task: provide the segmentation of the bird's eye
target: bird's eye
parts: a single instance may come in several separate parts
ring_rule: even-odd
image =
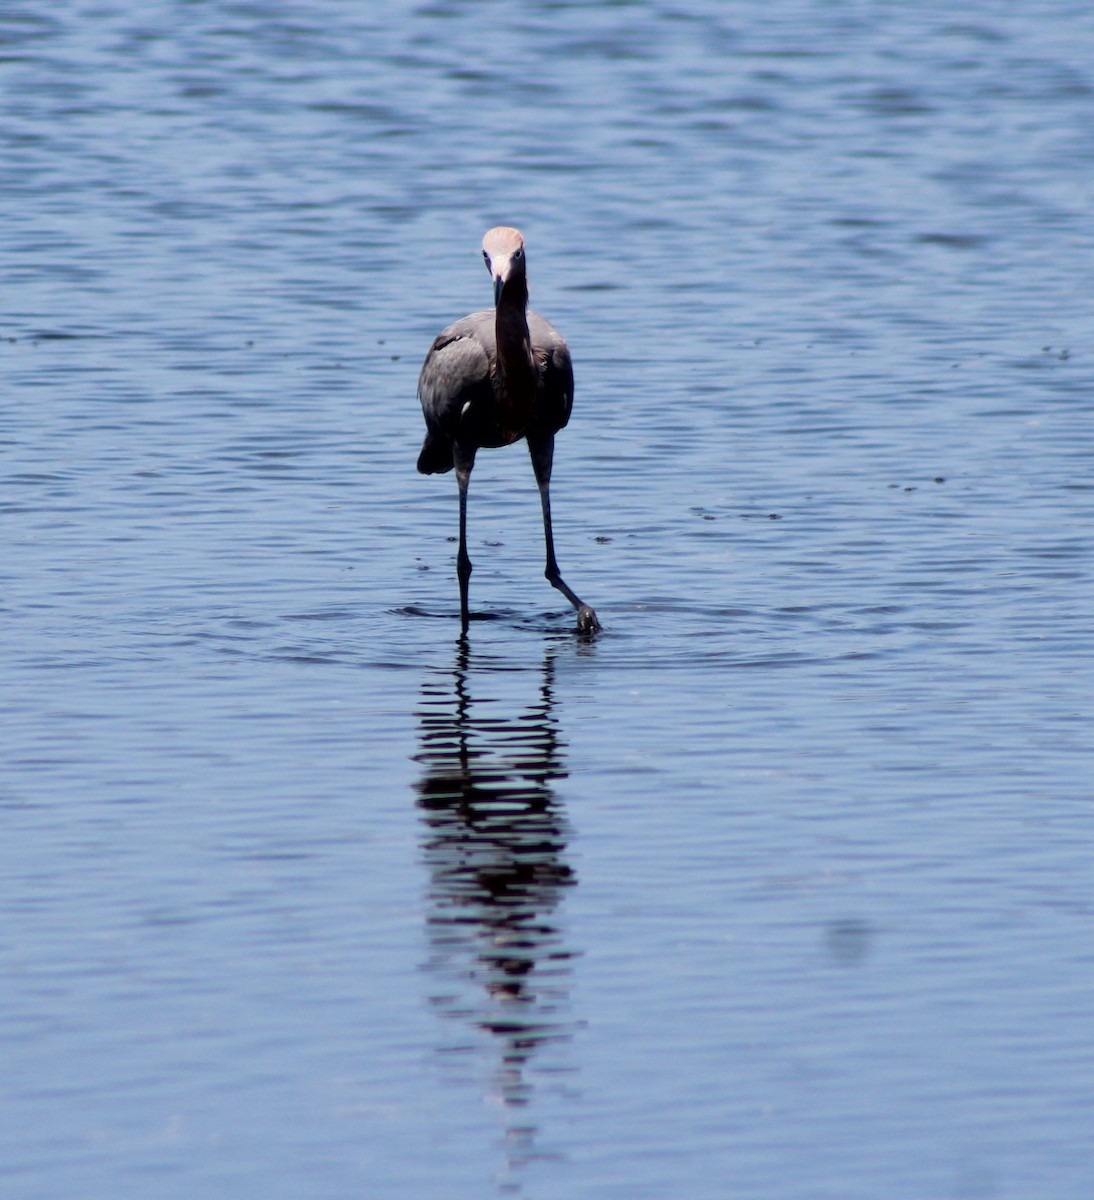
[[[518,247],[513,254],[513,258],[518,260],[523,258],[524,253],[523,248]]]
[[[484,249],[482,253],[484,260],[489,267],[490,261],[490,256],[488,252]]]

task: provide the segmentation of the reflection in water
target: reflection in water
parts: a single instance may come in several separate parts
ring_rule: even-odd
[[[565,858],[568,827],[550,783],[565,776],[563,745],[553,713],[554,654],[546,652],[535,700],[519,711],[508,690],[528,680],[528,672],[499,671],[487,662],[475,660],[461,644],[453,671],[440,673],[423,684],[420,708],[419,801],[425,821],[424,858],[430,872],[428,969],[434,978],[433,1003],[449,1019],[445,1056],[475,1054],[484,1032],[501,1053],[494,1085],[507,1113],[510,1167],[533,1158],[534,1124],[520,1116],[533,1094],[525,1069],[545,1042],[568,1039],[574,1024],[567,1018],[571,951],[554,913],[565,889],[577,881]]]

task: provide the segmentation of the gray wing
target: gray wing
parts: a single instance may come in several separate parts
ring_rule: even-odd
[[[453,437],[461,414],[466,403],[479,397],[492,395],[490,380],[490,361],[495,349],[494,310],[483,310],[469,315],[447,327],[435,340],[426,356],[419,378],[418,393],[428,429]]]
[[[548,432],[556,432],[567,425],[572,410],[574,387],[574,381],[571,356],[564,338],[551,323],[537,313],[529,311],[528,319],[534,355],[541,380],[541,399],[536,421]]]
[[[468,404],[488,402],[492,399],[492,385],[490,381],[490,360],[495,348],[494,310],[484,310],[465,317],[449,326],[438,335],[427,354],[419,376],[418,391],[427,431],[416,467],[422,474],[443,473],[453,468],[453,446],[462,413]]]

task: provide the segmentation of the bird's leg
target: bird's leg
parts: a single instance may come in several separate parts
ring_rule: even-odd
[[[472,570],[472,566],[467,549],[466,526],[468,485],[475,455],[474,450],[467,450],[457,445],[454,449],[455,472],[459,490],[459,544],[457,556],[457,573],[460,593],[461,615],[461,636],[467,636],[469,623],[469,581]]]
[[[563,580],[557,563],[554,546],[550,506],[549,485],[553,461],[554,437],[549,435],[529,435],[527,439],[542,506],[546,555],[545,578],[558,590],[564,594],[577,612],[577,628],[580,633],[590,634],[598,632],[601,627],[593,609],[582,601]]]

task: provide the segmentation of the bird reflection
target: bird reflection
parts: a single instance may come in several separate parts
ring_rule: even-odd
[[[423,855],[430,874],[428,916],[429,970],[434,979],[433,1003],[450,1022],[444,1053],[467,1058],[485,1039],[500,1050],[500,1064],[493,1075],[494,1087],[509,1115],[510,1163],[533,1157],[534,1126],[512,1119],[532,1098],[525,1068],[545,1043],[567,1040],[574,1028],[568,1012],[571,951],[556,912],[565,889],[577,881],[566,859],[568,825],[551,783],[565,776],[564,747],[553,711],[554,657],[548,649],[532,702],[519,711],[511,692],[528,681],[528,672],[499,669],[496,663],[476,657],[461,643],[454,668],[424,682],[419,710],[421,775],[417,788],[424,822]]]

